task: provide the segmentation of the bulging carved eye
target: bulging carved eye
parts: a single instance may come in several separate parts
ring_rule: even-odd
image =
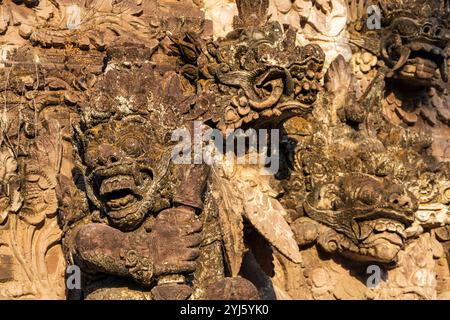
[[[376,204],[379,200],[380,196],[380,193],[376,190],[370,186],[362,186],[357,193],[357,199],[361,202],[368,205],[372,205]]]
[[[122,149],[126,154],[134,157],[138,157],[144,153],[143,147],[144,141],[137,136],[126,136],[121,140],[120,145]]]
[[[421,29],[421,32],[426,35],[431,35],[433,28],[433,26],[429,23],[427,23],[423,25]]]
[[[446,184],[445,182],[442,188],[442,203],[447,204],[447,205],[450,204],[450,182],[447,182]]]

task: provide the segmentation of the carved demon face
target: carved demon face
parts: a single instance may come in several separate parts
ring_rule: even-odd
[[[439,0],[428,1],[420,0],[410,0],[406,1],[389,1],[386,10],[385,27],[382,32],[386,35],[382,40],[382,55],[389,66],[393,68],[395,78],[409,81],[408,84],[413,84],[429,86],[438,74],[438,70],[443,81],[447,83],[449,74],[448,62],[450,51],[450,44],[449,5],[447,1]]]
[[[141,117],[133,116],[119,121],[113,120],[96,126],[85,133],[84,138],[85,142],[84,159],[87,169],[88,184],[94,199],[104,212],[113,226],[123,230],[130,230],[135,228],[143,221],[146,214],[152,205],[152,200],[155,192],[153,180],[155,173],[155,163],[161,156],[162,150],[154,140],[153,130]]]
[[[359,174],[349,174],[338,178],[332,183],[319,184],[307,197],[304,206],[305,211],[308,216],[335,231],[335,235],[323,241],[326,249],[336,250],[353,259],[363,261],[374,261],[384,263],[389,263],[395,261],[397,254],[403,246],[406,237],[405,230],[414,220],[414,213],[417,208],[417,201],[413,195],[400,185],[371,176]]]
[[[295,45],[295,31],[275,22],[256,28],[238,29],[230,33],[224,40],[204,42],[188,35],[182,40],[176,42],[185,64],[182,70],[186,77],[194,82],[201,97],[208,101],[211,121],[221,130],[232,129],[248,126],[256,127],[270,125],[274,126],[293,116],[303,114],[311,110],[321,86],[322,71],[325,55],[319,46],[311,44],[304,47]]]

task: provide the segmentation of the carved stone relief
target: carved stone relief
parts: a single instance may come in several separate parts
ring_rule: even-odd
[[[1,0],[0,13],[0,299],[450,299],[450,144],[449,49],[450,35],[450,3],[446,0],[180,0],[67,1],[63,0]],[[172,155],[179,142],[173,137],[176,131],[195,139],[199,126],[203,132],[215,133],[213,150],[222,160],[207,164],[188,152],[188,162],[177,163]],[[257,145],[280,143],[257,151],[244,142],[243,155],[223,152],[221,147],[239,131],[268,133],[255,139]],[[381,11],[380,29],[369,28],[369,6],[377,6]],[[79,267],[80,287],[70,287],[68,266]],[[367,271],[377,267],[382,277],[372,285]],[[275,172],[270,172],[266,157],[280,164]],[[199,147],[205,147],[212,139],[203,137]]]

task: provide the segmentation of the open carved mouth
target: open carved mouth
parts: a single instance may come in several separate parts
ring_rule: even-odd
[[[377,261],[383,263],[391,263],[395,260],[398,253],[404,245],[406,238],[405,225],[397,220],[385,218],[380,218],[382,219],[370,220],[354,224],[359,229],[360,241],[358,245],[358,259],[365,261]],[[356,229],[354,225],[352,229]]]
[[[407,45],[401,52],[401,54],[396,64],[393,69],[393,71],[399,70],[399,74],[400,78],[411,80],[424,84],[430,83],[439,68],[441,77],[444,82],[448,82],[448,55],[446,50],[430,44],[422,42],[414,42]]]
[[[103,196],[106,198],[106,202],[108,206],[112,211],[117,210],[124,209],[132,205],[137,201],[137,197],[128,189],[122,189],[124,190],[120,190],[109,193]]]
[[[120,211],[131,207],[142,199],[135,191],[136,187],[133,176],[122,175],[118,175],[101,181],[99,193],[103,201],[106,205],[110,211]]]
[[[92,176],[95,182],[95,186],[94,190],[106,211],[106,214],[113,222],[127,227],[138,224],[148,209],[145,204],[146,194],[153,183],[153,171],[148,164],[140,164],[132,162],[122,162],[117,164],[105,167],[98,167],[92,172]]]
[[[379,219],[371,221],[372,228],[372,232],[364,239],[363,243],[367,245],[372,244],[382,239],[386,240],[391,243],[395,245],[402,246],[404,241],[407,237],[405,231],[405,225],[395,220],[389,219]]]

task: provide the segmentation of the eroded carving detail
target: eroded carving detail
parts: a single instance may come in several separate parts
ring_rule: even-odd
[[[27,299],[347,299],[448,299],[450,290],[450,257],[449,80],[450,2],[445,0],[296,0],[165,0],[77,1],[55,0],[4,0],[0,2],[0,103],[2,107],[0,123],[0,298]],[[171,134],[182,127],[192,134],[193,121],[200,121],[204,129],[219,129],[224,138],[234,129],[281,129],[280,170],[274,175],[260,175],[266,164],[238,164],[232,156],[214,164],[175,164],[171,158]],[[82,270],[81,290],[65,290],[64,268],[73,263]],[[378,5],[382,12],[381,30],[367,28],[367,6]],[[376,264],[384,272],[380,284],[374,288],[367,286],[367,266]],[[245,157],[255,156],[248,148]]]

